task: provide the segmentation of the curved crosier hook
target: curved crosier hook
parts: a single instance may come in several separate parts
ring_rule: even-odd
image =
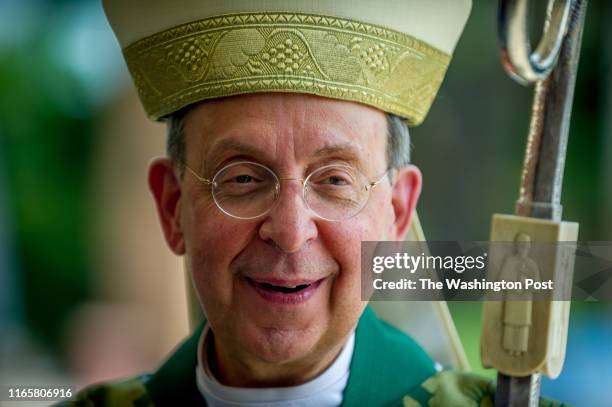
[[[498,38],[500,43],[502,64],[510,76],[518,82],[525,85],[544,79],[554,67],[559,54],[562,42],[567,30],[573,4],[575,0],[548,0],[547,15],[542,36],[536,49],[532,53],[528,31],[528,0],[500,0],[498,15]]]

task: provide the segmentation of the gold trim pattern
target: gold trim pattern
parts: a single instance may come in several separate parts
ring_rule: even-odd
[[[256,92],[298,92],[364,103],[405,118],[409,124],[416,125],[422,122],[430,107],[441,83],[450,60],[449,55],[411,36],[379,26],[341,18],[310,14],[286,13],[226,14],[184,24],[139,40],[124,49],[124,56],[148,116],[157,120],[192,103],[207,99]]]

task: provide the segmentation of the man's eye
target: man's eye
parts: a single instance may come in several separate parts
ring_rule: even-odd
[[[337,176],[328,176],[324,181],[323,183],[340,186],[347,185],[351,184],[350,183],[345,177]]]
[[[239,175],[234,177],[229,181],[243,184],[253,182],[256,180],[251,176],[249,175]]]
[[[324,186],[349,186],[354,184],[354,177],[350,173],[343,170],[334,169],[330,170],[325,170],[318,174],[314,174],[312,181],[314,184]]]

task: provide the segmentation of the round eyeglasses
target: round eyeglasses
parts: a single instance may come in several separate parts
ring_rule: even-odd
[[[234,218],[248,220],[259,218],[272,210],[280,196],[280,181],[300,181],[303,185],[303,198],[307,206],[320,218],[330,221],[339,221],[348,219],[358,214],[367,204],[371,190],[382,181],[388,171],[375,181],[370,181],[356,169],[348,165],[336,164],[327,165],[316,169],[305,178],[280,178],[269,168],[259,163],[244,161],[229,164],[218,171],[212,179],[203,178],[187,165],[186,169],[200,182],[211,187],[214,202],[223,213]]]

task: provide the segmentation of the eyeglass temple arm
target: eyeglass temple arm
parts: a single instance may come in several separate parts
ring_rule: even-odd
[[[203,183],[207,185],[212,185],[213,183],[214,182],[210,180],[202,177],[199,175],[192,169],[188,166],[185,166],[188,171],[198,180]]]
[[[388,168],[385,172],[378,180],[369,182],[369,183],[365,185],[366,192],[376,187],[388,174],[391,171],[397,170],[397,168]]]

